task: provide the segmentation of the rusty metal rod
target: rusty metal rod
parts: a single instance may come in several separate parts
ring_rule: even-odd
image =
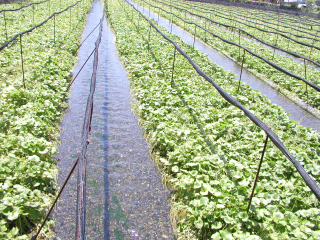
[[[175,65],[176,53],[176,48],[174,48],[174,55],[172,69],[171,83],[171,87],[173,87],[173,83],[174,69]]]
[[[22,41],[22,37],[20,34],[20,45],[21,59],[22,66],[23,80],[24,89],[26,89],[25,79],[24,64],[23,56]]]
[[[268,140],[268,136],[267,134],[263,150],[261,156],[260,162],[258,168],[258,170],[256,174],[254,185],[250,196],[248,205],[247,210],[247,214],[250,208],[252,199],[254,192],[257,182],[258,178],[262,163],[263,159],[267,144]]]
[[[245,52],[247,51],[244,50],[242,62],[241,67],[240,76],[238,86],[237,93],[239,90],[241,81],[243,68],[244,61],[245,57]]]
[[[75,168],[78,162],[79,158],[79,155],[77,159],[74,163],[73,166],[64,182],[57,196],[51,206],[49,211],[43,221],[36,235],[31,239],[36,240],[41,231],[46,221],[53,209],[56,203],[65,187]]]

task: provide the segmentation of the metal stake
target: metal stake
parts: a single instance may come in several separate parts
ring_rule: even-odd
[[[22,38],[20,34],[20,43],[21,57],[22,68],[23,78],[23,84],[25,90],[26,88],[25,80],[24,65],[23,57],[22,42]]]
[[[176,53],[176,49],[174,46],[174,56],[172,68],[172,72],[171,85],[172,89],[173,87],[173,83],[174,69],[175,63]]]
[[[277,33],[276,44],[275,42],[275,47],[277,47],[278,36],[279,36]],[[272,60],[274,59],[275,52],[276,48],[274,48]]]
[[[288,39],[287,48],[287,52],[289,50],[289,46],[291,35],[291,31],[289,32],[290,34]]]
[[[239,31],[239,59],[240,57],[240,34],[241,36],[240,32],[240,28],[238,29]]]
[[[5,14],[5,10],[3,13],[5,25],[6,41],[7,40],[8,42],[8,38],[7,27]]]
[[[54,17],[54,44],[55,42],[55,37],[56,33],[55,29],[56,25],[55,20],[55,14]]]
[[[206,36],[206,32],[208,31],[204,31],[205,33],[205,42],[207,42]],[[206,20],[204,21],[205,25],[205,29],[207,29],[206,24],[207,24]]]
[[[239,81],[238,86],[237,93],[239,90],[242,76],[243,67],[245,56],[246,51],[244,50],[242,62],[241,68]]]
[[[306,64],[306,60],[304,59],[305,73],[305,78],[307,81],[307,73]],[[307,110],[308,108],[308,101],[309,103],[308,98],[308,86],[306,82],[306,87],[307,101]]]
[[[193,49],[194,49],[195,42],[196,32],[196,26],[195,24],[194,36]]]
[[[260,162],[258,167],[258,171],[257,171],[254,184],[251,195],[250,196],[248,205],[247,210],[247,214],[250,208],[252,199],[254,192],[257,182],[260,170],[262,163],[262,162],[266,148],[268,140],[268,135],[267,135],[264,146],[261,157]]]
[[[171,13],[171,28],[170,33],[172,33],[172,29],[173,21],[173,13]]]
[[[33,27],[34,25],[34,9],[35,9],[34,5],[32,6],[33,12]]]
[[[150,51],[150,40],[151,28],[151,24],[149,30],[148,43],[148,51]]]

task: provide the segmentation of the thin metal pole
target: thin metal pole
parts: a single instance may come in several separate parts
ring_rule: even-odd
[[[149,30],[148,43],[148,51],[150,51],[150,40],[151,28],[151,24]]]
[[[276,40],[275,47],[277,47],[278,36],[279,36],[277,33]],[[272,60],[274,59],[275,52],[276,48],[274,48]]]
[[[6,39],[8,42],[8,37],[7,26],[6,21],[5,12],[4,10],[3,14],[5,25],[5,26]]]
[[[260,162],[258,168],[258,170],[256,174],[254,185],[250,196],[248,205],[247,210],[247,214],[250,208],[252,199],[254,192],[257,182],[258,178],[262,163],[263,159],[267,144],[268,140],[268,136],[267,134],[263,150],[261,156]]]
[[[49,211],[43,221],[37,233],[33,239],[34,240],[36,240],[42,229],[46,221],[53,209],[56,203],[65,187],[75,168],[78,162],[79,158],[79,155],[78,157],[69,173],[60,190],[52,205],[51,206]]]
[[[55,15],[54,16],[54,44],[55,42],[55,37],[56,33],[55,28],[56,28]]]
[[[35,6],[34,5],[32,6],[33,12],[33,27],[34,25],[34,14]]]
[[[238,86],[237,93],[239,90],[242,76],[243,67],[245,56],[246,51],[244,50],[242,62],[241,68],[239,81]]]
[[[238,35],[239,33],[239,59],[240,57],[240,34],[241,36],[240,32],[240,28],[237,30],[239,30]]]
[[[287,45],[287,52],[289,49],[289,45],[291,36],[291,32],[290,30],[289,34],[290,32]]]
[[[204,21],[205,25],[205,29],[207,29],[207,21],[206,20]],[[206,33],[208,31],[204,31],[205,33],[205,42],[207,42]]]
[[[195,42],[196,32],[196,24],[195,26],[194,35],[193,48],[194,49]]]
[[[22,38],[20,34],[20,43],[21,57],[22,69],[23,77],[23,81],[24,89],[26,89],[25,79],[24,66],[23,56],[22,43]]]
[[[304,59],[305,74],[305,78],[307,81],[307,73],[306,64],[306,60]],[[308,86],[306,82],[306,87],[307,101],[307,110],[308,108],[308,101],[309,103],[308,96]]]
[[[171,13],[171,28],[170,33],[172,33],[172,29],[173,21],[173,13]]]
[[[172,69],[171,85],[172,89],[173,87],[173,83],[174,69],[175,65],[176,53],[176,49],[174,46],[174,55]]]
[[[315,38],[314,38],[312,43],[312,47],[310,47],[309,55],[308,57],[310,60],[312,50],[313,48],[314,43],[316,39],[316,35]],[[317,36],[319,30],[319,28],[316,33]]]

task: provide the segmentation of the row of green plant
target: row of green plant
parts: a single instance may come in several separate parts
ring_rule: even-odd
[[[293,52],[297,54],[301,54],[308,58],[314,59],[316,61],[320,61],[318,50],[314,50],[314,49],[309,47],[303,46],[297,43],[295,43],[284,37],[278,36],[275,34],[270,34],[256,29],[252,29],[252,28],[245,25],[240,24],[240,22],[237,24],[233,23],[232,19],[217,18],[212,16],[210,13],[202,11],[197,11],[192,7],[192,12],[196,14],[213,20],[213,22],[208,22],[211,24],[215,24],[219,26],[219,24],[223,24],[236,27],[256,37],[262,41],[289,51]],[[184,5],[182,1],[180,6],[178,1],[176,4],[177,10],[184,9],[188,10],[192,6]],[[240,34],[250,38],[250,36],[240,31]],[[233,32],[239,30],[232,28],[228,29]],[[261,43],[254,39],[254,41],[260,45]]]
[[[206,8],[200,5],[195,4],[188,4],[191,6],[196,6],[200,9],[210,11],[216,14],[220,17],[225,16],[234,20],[238,20],[244,23],[250,24],[255,27],[261,28],[274,32],[278,32],[296,40],[307,43],[312,44],[312,42],[305,41],[304,36],[313,39],[319,35],[319,27],[314,25],[312,29],[309,25],[302,24],[299,26],[291,25],[286,22],[291,20],[280,20],[281,14],[273,16],[271,19],[262,19],[252,12],[251,13],[247,12],[240,16],[239,13],[231,9],[220,8],[218,7],[210,8]],[[303,37],[297,37],[294,35],[301,36]],[[250,13],[250,17],[248,16]]]
[[[109,20],[116,35],[116,46],[129,75],[134,98],[134,107],[150,145],[150,149],[167,185],[174,190],[171,199],[171,215],[178,239],[320,239],[319,224],[319,204],[292,165],[271,142],[268,143],[257,186],[250,211],[246,210],[259,160],[266,136],[264,132],[250,121],[241,111],[223,99],[217,91],[207,82],[203,80],[186,60],[175,50],[173,46],[158,33],[124,1],[110,0],[109,5],[110,16]],[[158,27],[162,31],[179,44],[184,50],[208,75],[258,117],[268,124],[314,179],[319,179],[320,172],[319,163],[319,145],[320,135],[309,128],[302,127],[297,122],[290,120],[284,110],[270,102],[267,98],[243,83],[238,91],[238,81],[233,74],[212,63],[206,55],[194,49],[179,38]]]
[[[27,0],[29,1],[24,1],[12,2],[9,4],[0,4],[0,11],[5,10],[11,10],[20,8],[28,5],[32,3],[39,3],[45,1],[43,0]]]
[[[34,233],[41,222],[52,202],[56,191],[57,160],[54,156],[58,142],[59,126],[62,116],[67,106],[65,102],[72,69],[76,61],[76,55],[87,13],[91,7],[91,1],[84,0],[71,10],[78,13],[72,15],[72,28],[69,27],[69,12],[63,13],[56,19],[55,34],[54,38],[54,24],[52,20],[30,33],[22,36],[22,46],[24,65],[24,82],[21,63],[20,42],[19,38],[12,44],[0,52],[0,87],[1,91],[0,108],[0,140],[1,144],[0,153],[0,239],[30,239],[30,234]],[[52,220],[50,221],[40,236],[50,238]],[[25,18],[21,17],[22,12],[16,12],[15,24],[19,25],[19,21],[28,21],[30,14]],[[61,2],[51,0],[51,6],[57,8]],[[38,22],[43,19],[34,19]]]
[[[297,17],[293,15],[290,15],[278,12],[272,12],[268,11],[268,12],[251,9],[250,10],[243,8],[237,8],[236,10],[227,6],[223,6],[214,4],[198,4],[206,7],[213,10],[216,9],[225,11],[239,17],[246,19],[250,19],[258,22],[267,23],[271,24],[278,27],[291,28],[295,29],[309,32],[315,34],[319,33],[317,30],[319,25],[319,21],[315,19],[308,17],[301,16]],[[314,28],[310,29],[312,25]]]
[[[22,10],[11,12],[6,12],[0,16],[0,46],[6,41],[12,38],[16,33],[22,32],[31,28],[45,20],[52,14],[60,11],[77,2],[73,0],[56,1],[55,3],[51,0],[50,1],[37,5],[33,5],[29,7],[21,9]],[[71,8],[69,14],[79,14],[77,11],[73,13]],[[59,18],[57,14],[56,19],[58,25],[60,23]],[[16,7],[14,9],[18,8],[19,4],[15,3]],[[69,17],[71,16],[65,15],[65,19],[67,16]],[[8,7],[3,9],[9,9]],[[57,27],[62,27],[61,25]]]
[[[249,69],[261,78],[266,79],[276,85],[279,90],[286,89],[291,96],[293,98],[297,96],[304,101],[309,103],[312,106],[319,109],[320,105],[320,93],[310,87],[306,88],[306,85],[301,81],[293,78],[277,70],[258,58],[247,53],[244,59],[244,66]],[[303,64],[297,64],[292,58],[273,53],[271,49],[262,46],[249,40],[239,36],[236,32],[227,31],[216,26],[207,23],[197,18],[187,16],[187,20],[196,23],[206,29],[223,38],[245,46],[254,52],[301,77],[304,77],[305,67]],[[178,25],[193,34],[196,30],[196,36],[227,55],[231,57],[240,64],[242,64],[243,58],[243,50],[236,46],[227,43],[213,36],[199,28],[195,29],[195,25],[187,24],[183,21],[162,10],[157,9],[153,10]],[[318,85],[320,74],[316,69],[306,66],[307,74],[306,78],[310,81]],[[186,14],[164,5],[161,5],[162,8],[179,16],[184,19]],[[147,7],[149,6],[143,1],[136,1]],[[159,2],[154,2],[155,4],[159,4]]]
[[[280,27],[274,28],[268,28],[268,25],[264,23],[261,25],[255,21],[243,19],[244,18],[235,19],[233,15],[228,15],[231,14],[228,10],[222,10],[218,13],[215,9],[215,12],[213,13],[207,10],[204,10],[200,8],[194,7],[197,5],[190,4],[180,1],[180,4],[177,6],[183,6],[186,8],[192,9],[192,11],[198,14],[203,15],[215,21],[232,26],[240,28],[249,33],[268,43],[273,45],[280,46],[286,50],[293,51],[306,57],[316,61],[320,62],[319,54],[319,50],[301,44],[293,41],[294,40],[314,46],[320,47],[320,42],[315,41],[315,37],[295,31],[289,29],[289,33],[285,25],[282,30]],[[310,39],[303,38],[297,37],[291,34],[309,37]],[[277,34],[278,29],[285,32],[279,32],[283,35]],[[274,33],[267,33],[263,31],[276,32]],[[290,37],[287,39],[285,36]]]

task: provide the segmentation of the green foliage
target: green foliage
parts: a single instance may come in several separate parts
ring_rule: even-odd
[[[290,8],[296,10],[298,10],[298,4],[295,2],[291,3],[291,4]]]
[[[84,24],[82,16],[86,16],[90,6],[89,2],[74,8],[80,11],[71,18],[76,28],[69,34],[69,12],[56,16],[55,43],[53,38],[54,26],[52,21],[28,34],[22,36],[26,89],[23,85],[21,67],[20,44],[15,43],[0,52],[0,83],[1,89],[0,110],[0,140],[1,144],[0,153],[0,239],[30,239],[30,233],[36,229],[36,225],[40,224],[55,197],[56,187],[55,177],[57,173],[56,159],[52,156],[56,153],[56,147],[58,143],[57,137],[59,130],[58,125],[64,110],[67,87],[71,79],[70,73],[75,61],[75,55]],[[8,33],[9,37],[14,34],[31,27],[30,22],[33,17],[32,7],[21,11],[6,14]],[[38,24],[49,16],[48,4],[39,4],[36,9],[34,22]],[[50,0],[51,12],[61,10],[76,1],[56,1]],[[1,34],[0,33],[1,44],[5,39],[4,24],[0,24]],[[10,7],[17,8],[17,4],[5,5],[6,10]],[[48,234],[48,226],[44,231]]]
[[[247,215],[246,210],[254,179],[266,135],[246,117],[240,110],[226,102],[212,86],[201,78],[187,61],[180,54],[176,54],[174,77],[171,83],[172,66],[174,53],[173,46],[152,29],[148,43],[149,25],[137,15],[132,13],[130,7],[117,1],[110,1],[110,6],[112,27],[116,33],[117,48],[129,73],[135,101],[135,109],[138,114],[156,161],[168,185],[175,190],[171,200],[171,212],[177,222],[178,239],[292,239],[317,238],[319,230],[319,203],[305,184],[293,166],[273,144],[269,142],[251,208]],[[319,163],[319,147],[320,135],[308,128],[300,126],[297,122],[290,120],[284,110],[270,102],[267,98],[243,83],[237,93],[238,81],[233,74],[212,63],[206,55],[194,50],[180,39],[158,27],[180,45],[187,53],[208,75],[258,117],[268,124],[311,175],[315,179],[319,179],[320,172]]]
[[[306,79],[314,84],[319,85],[320,73],[317,69],[309,66],[305,67],[303,63],[299,64],[291,58],[276,53],[271,49],[244,37],[242,32],[239,38],[238,31],[232,30],[229,31],[221,28],[220,26],[206,23],[198,18],[194,17],[187,17],[187,21],[192,21],[225,39],[242,45],[266,59],[295,74]],[[308,95],[305,84],[301,81],[293,78],[277,70],[258,58],[246,53],[244,66],[260,77],[270,82],[274,87],[291,96],[291,99],[298,98],[308,103],[315,108],[320,109],[320,93],[308,86]],[[290,41],[284,37],[278,36],[253,29],[251,26],[259,27],[263,29],[265,26],[258,25],[257,22],[251,21],[249,23],[242,19],[238,20],[244,24],[235,23],[232,18],[228,19],[222,18],[215,14],[213,9],[213,14],[206,11],[201,11],[196,7],[187,6],[183,8],[210,19],[214,16],[213,20],[227,25],[239,27],[260,39],[274,45],[282,47],[284,49],[290,47],[289,51],[304,55],[320,62],[319,54],[318,50],[313,50],[309,48]],[[240,64],[242,64],[243,51],[236,46],[228,44],[204,31],[196,30],[197,37],[208,43],[208,44],[229,56]],[[192,33],[194,32],[194,25],[185,24],[183,21],[177,18],[173,18],[173,22],[179,26]],[[163,6],[159,6],[169,11],[173,11],[173,13],[185,19],[184,12],[179,11],[174,8]],[[171,20],[171,15],[160,10],[160,15]],[[318,44],[311,40],[297,40],[307,42],[310,44]],[[224,16],[228,13],[228,9],[222,10]],[[272,20],[270,25],[275,24],[275,20]],[[269,31],[275,31],[274,26],[269,26],[274,28]],[[179,2],[179,6],[185,2]],[[286,35],[292,37],[291,33]],[[284,26],[283,30],[288,30]],[[299,32],[295,34],[302,35]]]

